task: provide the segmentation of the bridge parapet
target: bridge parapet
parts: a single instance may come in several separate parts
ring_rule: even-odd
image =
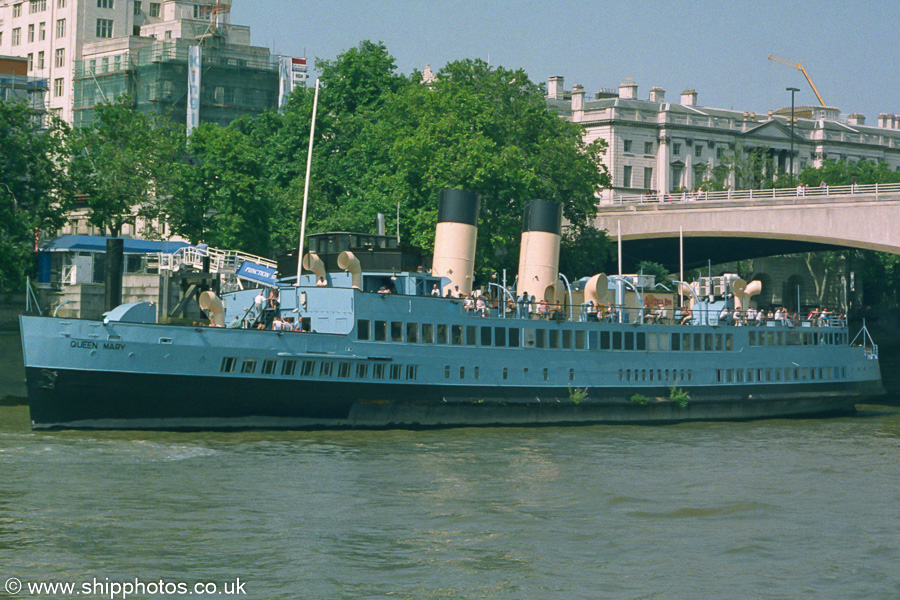
[[[825,200],[852,201],[867,201],[878,200],[883,196],[889,196],[893,201],[900,193],[900,182],[890,184],[870,184],[862,185],[854,184],[843,186],[827,186],[784,188],[713,191],[705,191],[659,194],[652,192],[643,194],[621,195],[616,194],[601,203],[601,207],[625,205],[693,202],[700,201],[752,201],[772,199],[787,199],[818,202]]]

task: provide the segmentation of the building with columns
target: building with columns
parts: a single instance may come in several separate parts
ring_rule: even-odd
[[[600,89],[590,100],[581,84],[565,90],[563,77],[549,77],[546,103],[562,117],[584,127],[586,142],[602,139],[609,144],[605,162],[612,178],[613,189],[603,191],[601,198],[609,200],[617,196],[647,193],[668,193],[698,188],[716,166],[737,149],[760,148],[766,157],[767,172],[773,176],[790,171],[791,136],[790,108],[763,114],[706,107],[698,102],[699,93],[694,90],[683,91],[677,102],[666,101],[664,89],[653,87],[646,98],[640,99],[637,83],[628,79],[616,89]],[[854,113],[843,119],[837,110],[797,107],[793,132],[793,167],[795,175],[807,166],[820,166],[825,159],[886,161],[893,169],[900,170],[900,116],[886,113],[879,116],[877,126],[867,126],[862,115]]]

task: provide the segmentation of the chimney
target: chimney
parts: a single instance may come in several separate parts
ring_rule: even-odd
[[[547,96],[549,98],[560,100],[564,99],[564,76],[551,76],[548,81]]]
[[[891,128],[892,125],[893,115],[886,113],[880,113],[878,117],[878,128]]]
[[[665,101],[665,89],[658,87],[653,87],[650,91],[650,95],[649,99],[651,102],[664,103]]]
[[[691,88],[690,90],[686,90],[681,93],[681,104],[687,106],[697,106],[697,92]]]
[[[562,205],[552,201],[536,199],[528,202],[525,208],[517,284],[517,296],[526,292],[538,300],[556,301],[556,287],[559,274],[558,270],[561,235]]]
[[[571,110],[576,120],[581,120],[581,116],[583,116],[585,94],[583,86],[579,84],[575,84],[573,87],[571,97]]]
[[[471,294],[473,278],[478,215],[480,208],[480,199],[477,193],[463,190],[444,189],[440,191],[432,270],[433,275],[449,279],[449,282],[442,282],[442,289],[447,286],[459,286],[460,293]]]
[[[861,126],[865,125],[865,116],[860,113],[853,113],[848,116],[848,124],[854,126]]]
[[[638,93],[638,85],[629,77],[624,83],[620,84],[619,89],[619,98],[624,99],[637,99]]]

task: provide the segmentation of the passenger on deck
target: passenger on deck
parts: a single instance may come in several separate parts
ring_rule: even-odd
[[[256,317],[259,318],[262,316],[266,303],[266,297],[264,293],[264,289],[260,288],[258,295],[254,299],[254,305],[256,313]]]
[[[599,320],[598,316],[598,312],[597,308],[592,300],[588,302],[586,310],[586,320],[590,322],[596,322]]]
[[[526,314],[526,304],[528,296],[527,291],[523,291],[516,299],[516,309],[518,318],[524,318]]]
[[[680,325],[686,325],[691,323],[693,317],[692,312],[690,308],[683,308],[681,315]]]
[[[719,324],[727,325],[729,318],[729,311],[727,306],[724,306],[720,312],[718,316],[718,320]]]
[[[755,308],[751,306],[747,309],[746,314],[746,321],[747,325],[754,325],[756,320],[757,312]]]
[[[439,288],[437,284],[434,284],[432,289],[431,292],[431,296],[434,297],[440,297],[441,293]]]
[[[231,328],[241,328],[242,326],[241,320],[239,316],[237,315],[236,314],[234,320],[230,323],[228,327]]]
[[[475,302],[475,310],[477,314],[484,314],[487,307],[483,296],[479,296]]]
[[[327,287],[328,285],[324,277],[319,277],[316,284],[317,287]]]
[[[469,295],[465,297],[464,304],[464,309],[468,312],[472,312],[475,308],[475,303],[473,297]]]

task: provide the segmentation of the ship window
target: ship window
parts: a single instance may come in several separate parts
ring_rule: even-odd
[[[691,334],[687,333],[685,334],[681,334],[681,349],[684,351],[691,351],[692,347],[691,342],[692,338]]]
[[[284,376],[292,376],[295,374],[296,366],[296,360],[285,360],[282,364],[282,370],[281,374]]]
[[[378,363],[374,364],[372,370],[374,379],[384,379],[385,367],[385,363]]]
[[[599,349],[598,334],[596,331],[589,331],[588,334],[588,347],[591,349]]]
[[[671,348],[673,351],[677,351],[681,349],[681,334],[675,333],[677,334],[672,334],[671,339]]]
[[[357,339],[365,341],[370,339],[370,321],[365,319],[359,319],[357,322]]]
[[[735,378],[736,382],[741,383],[744,381],[744,373],[743,369],[737,369],[735,372]]]
[[[273,359],[264,359],[262,366],[262,374],[270,375],[275,373],[275,369],[277,361]]]
[[[658,350],[658,346],[657,335],[651,332],[647,337],[648,345],[648,351],[654,351]]]
[[[481,346],[492,346],[492,340],[491,327],[480,327]]]
[[[756,344],[756,333],[755,331],[752,331],[748,332],[748,345],[751,346],[755,346]]]
[[[776,343],[775,332],[767,332],[767,339],[766,344],[769,345],[775,345]]]
[[[391,322],[391,342],[403,342],[403,323],[399,322]]]
[[[636,350],[646,350],[646,332],[636,332]]]
[[[775,368],[773,372],[774,380],[777,381],[781,381],[782,377],[782,369],[778,368]]]
[[[466,326],[466,344],[470,346],[476,346],[477,327],[475,326]]]
[[[771,368],[766,368],[765,371],[765,380],[768,381],[772,381],[772,372]]]
[[[611,332],[607,331],[602,331],[600,334],[600,349],[607,350],[611,348]]]
[[[533,348],[535,345],[535,330],[533,329],[527,328],[523,330],[523,334],[524,346],[527,348]]]
[[[776,343],[781,346],[785,345],[785,332],[781,331],[777,332],[777,339]]]
[[[343,378],[349,378],[351,371],[351,367],[350,363],[344,362],[338,363],[338,377]]]
[[[724,381],[724,373],[722,369],[717,369],[716,372],[716,378],[718,383],[720,383]]]
[[[417,380],[417,365],[407,365],[406,372],[406,380]]]
[[[374,338],[375,341],[386,341],[387,337],[387,323],[384,321],[375,321],[375,325]]]
[[[646,381],[647,379],[647,374],[646,370],[642,369],[640,372],[640,376],[641,381]]]
[[[572,382],[574,381],[574,369],[570,368],[569,371],[569,381]]]
[[[725,351],[734,351],[734,343],[733,334],[725,334]]]
[[[391,364],[389,374],[391,380],[397,380],[401,379],[402,371],[402,366],[397,364]]]
[[[625,371],[625,375],[626,381],[631,381],[631,369],[626,369]]]
[[[480,367],[478,366],[474,366],[473,369],[473,376],[475,380],[478,380],[480,376]]]
[[[224,372],[232,372],[235,370],[236,364],[237,359],[232,357],[225,357],[222,362],[221,371]]]
[[[315,362],[310,360],[305,360],[302,364],[301,374],[305,377],[309,377],[314,375],[315,369]]]
[[[807,367],[803,367],[801,370],[801,378],[804,382],[805,381],[809,379],[808,371],[809,371]]]
[[[572,349],[572,330],[564,330],[560,333],[562,333],[562,345],[563,349]]]
[[[172,338],[159,338],[158,342],[160,343],[158,344],[172,344]]]
[[[508,369],[509,368],[505,367],[502,370],[502,378],[503,380],[507,380],[508,378]]]
[[[842,379],[846,379],[847,377],[846,367],[841,366],[841,377]]]
[[[416,323],[406,323],[406,341],[410,343],[419,343],[419,325]]]
[[[323,361],[320,365],[320,376],[324,376],[329,377],[333,374],[333,363],[329,361]]]
[[[543,380],[546,381],[548,380],[549,373],[549,369],[548,368],[544,368],[543,371]]]
[[[459,372],[460,376],[460,379],[464,379],[465,377],[465,366],[460,366]]]
[[[506,347],[506,329],[502,327],[494,327],[494,341],[496,346],[501,347]]]
[[[448,344],[448,326],[445,324],[440,324],[436,326],[437,340],[437,344]]]
[[[509,329],[508,332],[508,343],[509,347],[520,347],[520,333],[519,329]]]
[[[575,330],[575,348],[582,350],[586,348],[586,340],[585,331],[581,330]]]
[[[621,350],[623,347],[623,336],[621,331],[614,331],[613,334],[613,341],[612,348],[615,350]]]
[[[654,381],[654,371],[652,368],[649,372],[649,377],[650,381]]]
[[[422,335],[421,342],[425,344],[434,344],[434,325],[430,324],[422,324]]]
[[[449,379],[450,377],[450,373],[451,369],[449,365],[445,365],[444,371],[445,379]]]
[[[546,347],[546,331],[542,329],[537,329],[535,332],[535,347],[541,349]]]
[[[687,369],[687,381],[691,381],[692,379],[692,373],[691,369]]]
[[[756,381],[761,382],[759,381],[764,381],[763,376],[763,368],[758,368],[757,371],[756,377]]]
[[[559,330],[552,330],[548,331],[549,336],[549,348],[555,349],[559,347]]]
[[[727,369],[725,373],[725,379],[727,383],[732,383],[734,379],[734,370],[732,369]]]
[[[791,380],[792,370],[791,368],[785,368],[784,371],[784,379],[785,381],[789,381]]]
[[[463,341],[463,331],[462,326],[458,325],[452,325],[452,341],[453,345],[462,345]]]
[[[624,332],[624,350],[635,350],[635,335],[633,331]]]
[[[669,351],[669,343],[670,339],[668,334],[659,334],[659,350],[664,351]]]
[[[624,370],[620,369],[618,371],[618,377],[619,381],[622,381],[623,379],[623,371]]]
[[[695,333],[693,336],[693,347],[695,351],[701,351],[704,349],[702,344],[703,344],[703,334]],[[709,344],[707,349],[710,349],[711,344]],[[712,334],[706,334],[708,336]]]
[[[716,334],[714,340],[715,338],[715,350],[718,351],[722,351],[723,349],[723,335],[721,334]]]

